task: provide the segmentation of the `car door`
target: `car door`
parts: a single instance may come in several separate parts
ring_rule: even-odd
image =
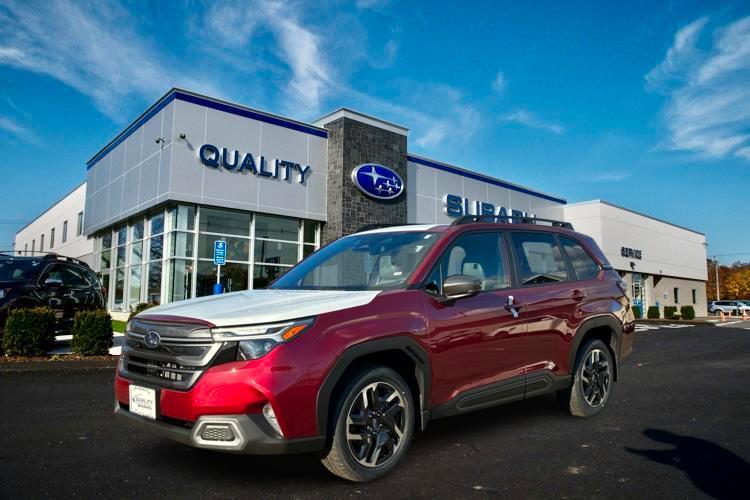
[[[575,275],[567,262],[560,243],[554,234],[537,231],[512,231],[510,235],[511,247],[519,289],[517,295],[528,330],[525,348],[522,353],[527,378],[526,397],[550,390],[550,385],[563,380],[558,378],[569,375],[569,351],[573,337],[582,315],[576,313],[586,304],[588,292],[585,280],[575,282]]]
[[[426,314],[429,319],[431,354],[433,362],[433,404],[445,404],[445,411],[449,414],[522,398],[525,377],[523,365],[518,360],[526,329],[523,319],[505,307],[513,291],[502,231],[475,231],[461,234],[449,245],[431,272],[425,284],[425,300]],[[477,295],[447,302],[442,296],[442,284],[448,277],[458,274],[468,275],[480,280],[483,288]]]
[[[60,263],[50,263],[40,275],[37,290],[37,294],[41,303],[53,310],[58,328],[64,328],[69,321],[69,307],[66,296],[67,291],[62,278],[63,277],[62,266]]]

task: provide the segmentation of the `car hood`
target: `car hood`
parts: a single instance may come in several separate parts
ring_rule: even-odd
[[[209,322],[217,326],[227,326],[269,323],[314,316],[324,313],[365,305],[373,300],[380,291],[339,291],[317,290],[250,290],[181,301],[148,309],[137,316],[142,319],[147,319],[151,316],[173,316],[193,318]]]

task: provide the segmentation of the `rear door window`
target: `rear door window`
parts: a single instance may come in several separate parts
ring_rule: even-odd
[[[513,249],[519,282],[523,286],[569,281],[569,278],[561,250],[552,234],[538,232],[513,232],[511,236]]]
[[[62,279],[65,286],[76,288],[84,288],[89,286],[83,270],[70,265],[63,265],[62,274]]]
[[[599,267],[579,243],[569,238],[561,237],[560,240],[576,275],[577,279],[582,280],[586,280],[595,278],[599,271]]]

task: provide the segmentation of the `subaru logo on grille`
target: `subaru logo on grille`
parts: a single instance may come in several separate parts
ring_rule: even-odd
[[[404,190],[404,183],[401,177],[395,171],[388,167],[382,165],[370,163],[360,165],[353,169],[351,176],[353,182],[361,192],[372,198],[383,200],[390,200],[399,197]]]
[[[161,339],[159,334],[155,331],[151,330],[146,333],[143,338],[143,341],[146,346],[150,348],[156,348],[160,345]]]

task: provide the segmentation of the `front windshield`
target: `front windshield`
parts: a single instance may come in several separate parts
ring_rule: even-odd
[[[32,259],[15,259],[14,258],[0,258],[0,281],[19,281],[28,282],[33,280],[37,277],[38,273],[41,268],[41,260]]]
[[[380,290],[402,288],[423,257],[438,238],[439,234],[419,231],[388,232],[354,235],[339,239],[310,256],[273,283],[270,288],[277,289],[374,290]]]

